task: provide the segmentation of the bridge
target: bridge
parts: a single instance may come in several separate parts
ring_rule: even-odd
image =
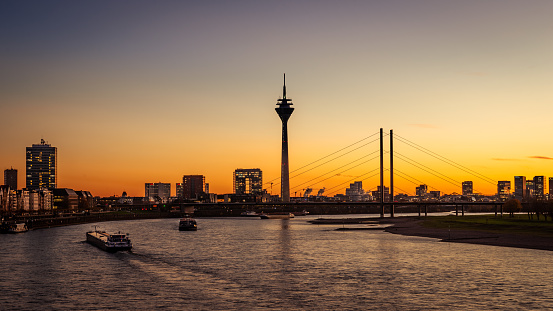
[[[286,203],[265,203],[279,208],[298,207],[308,207],[329,204],[330,202],[302,202],[301,193],[315,188],[317,184],[327,183],[339,177],[348,177],[349,179],[327,189],[323,187],[319,192],[324,191],[330,194],[343,190],[348,183],[359,181],[364,181],[378,178],[377,185],[368,190],[368,193],[376,188],[377,202],[332,202],[335,206],[379,206],[381,218],[387,212],[394,218],[395,208],[416,205],[426,210],[430,206],[434,208],[441,206],[469,206],[473,205],[492,206],[496,211],[503,202],[429,202],[420,197],[417,202],[394,202],[394,194],[396,189],[406,193],[411,193],[394,185],[394,179],[399,178],[416,185],[423,185],[438,192],[441,187],[431,183],[423,181],[421,177],[416,177],[394,167],[394,160],[399,161],[402,165],[419,170],[439,181],[440,185],[445,183],[461,188],[462,182],[453,178],[434,168],[434,165],[426,165],[403,152],[394,151],[394,141],[399,142],[401,146],[421,153],[431,158],[433,164],[439,162],[450,169],[454,169],[471,178],[497,187],[497,181],[430,150],[416,143],[394,133],[391,129],[389,133],[384,133],[382,127],[379,132],[374,133],[354,143],[335,151],[290,172],[291,187],[290,194],[300,192],[300,198],[293,196],[296,202]],[[264,183],[265,188],[271,187],[279,185],[280,176]],[[311,174],[324,167],[325,169],[314,177],[304,178]],[[385,150],[384,137],[389,137],[389,149]],[[385,167],[385,154],[389,155],[388,160],[389,166]],[[389,184],[384,185],[385,173],[388,178]],[[265,205],[257,203],[261,208]]]

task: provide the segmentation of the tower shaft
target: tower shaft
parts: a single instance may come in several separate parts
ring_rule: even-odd
[[[281,196],[283,202],[289,202],[290,200],[289,174],[289,170],[288,147],[288,143],[287,122],[283,120],[282,125],[282,143],[281,166]]]

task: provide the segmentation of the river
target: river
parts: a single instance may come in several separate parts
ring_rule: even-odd
[[[87,224],[37,230],[15,235],[0,235],[0,310],[98,310],[107,309],[130,310],[261,310],[266,309],[289,310],[541,310],[553,308],[553,252],[537,250],[443,242],[429,238],[400,236],[380,231],[335,231],[342,225],[313,225],[306,222],[311,216],[286,220],[263,220],[256,218],[197,218],[199,231],[178,231],[178,219],[159,219],[104,222],[95,224],[108,232],[120,231],[130,234],[134,246],[131,252],[108,253],[84,242],[86,233],[94,224]]]

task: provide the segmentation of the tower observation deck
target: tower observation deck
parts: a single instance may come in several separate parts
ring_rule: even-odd
[[[287,122],[294,110],[295,109],[291,107],[292,103],[291,99],[286,97],[286,89],[285,74],[284,74],[283,97],[277,100],[278,107],[275,109],[280,118],[282,122],[282,147],[281,170],[281,198],[282,202],[289,202],[290,200],[289,171],[288,146]]]

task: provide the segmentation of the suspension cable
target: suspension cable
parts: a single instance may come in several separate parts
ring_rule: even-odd
[[[429,155],[439,160],[465,172],[470,174],[487,182],[495,185],[497,181],[462,165],[456,162],[438,154],[411,141],[399,135],[394,133],[394,137],[405,144],[411,147]]]
[[[377,132],[358,141],[354,143],[340,149],[327,155],[312,162],[292,171],[289,173],[293,173],[302,169],[325,159],[342,151],[347,149],[368,139],[378,134],[378,132]],[[323,165],[340,157],[350,153],[361,148],[378,140],[379,139],[377,139],[363,145],[346,153],[322,164],[320,165]],[[281,177],[277,177],[269,181],[264,183],[264,184],[268,184],[274,181],[279,179]],[[296,174],[294,177],[297,176]]]

